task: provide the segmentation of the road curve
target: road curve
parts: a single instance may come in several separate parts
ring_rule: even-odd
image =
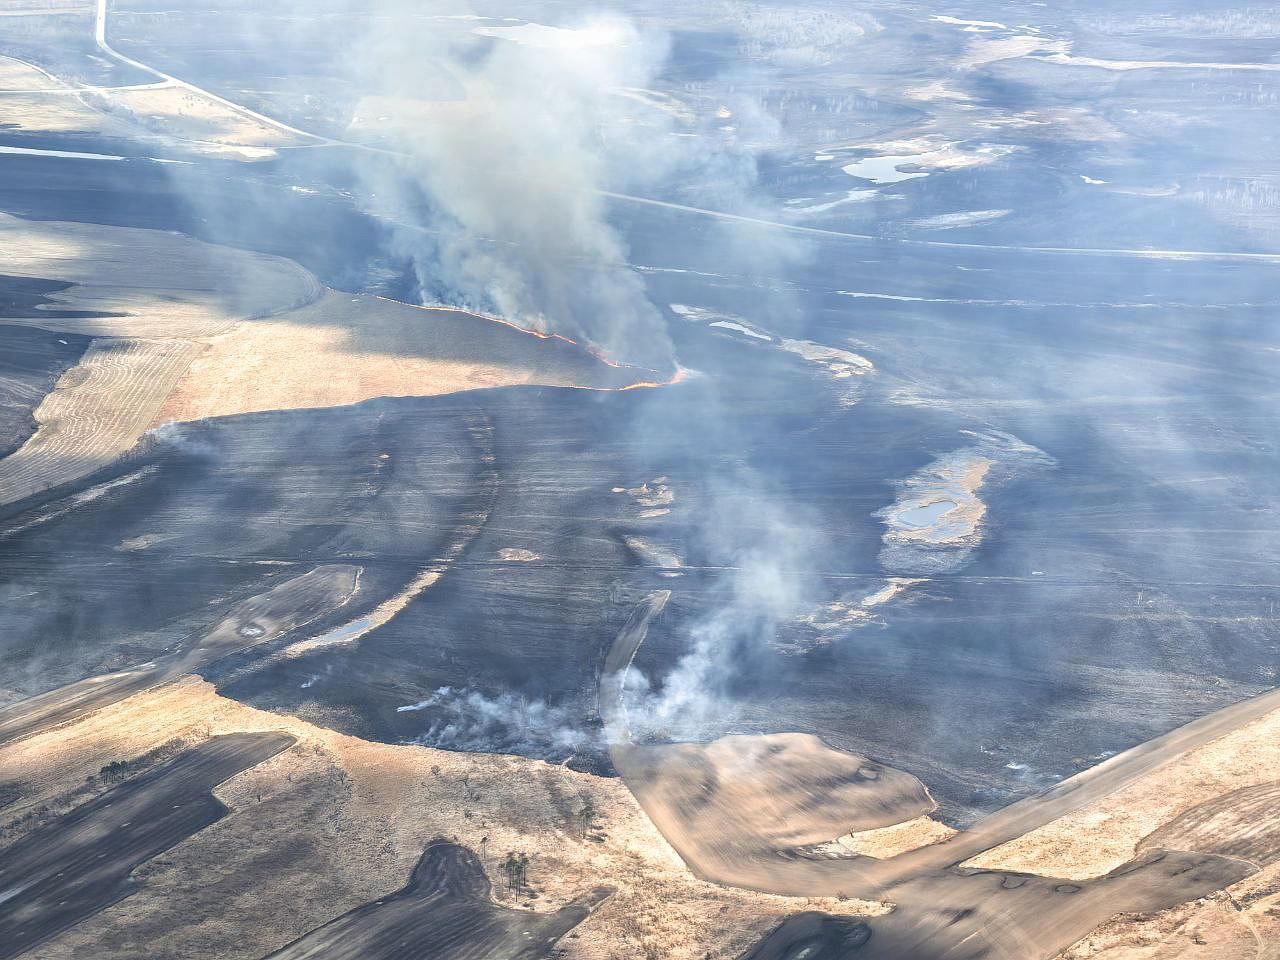
[[[106,37],[106,24],[108,0],[97,0],[95,23],[95,43],[105,54],[119,61],[200,96],[213,100],[235,112],[286,133],[312,141],[323,143],[331,142],[326,138],[301,130],[250,109],[121,53],[111,46]]]

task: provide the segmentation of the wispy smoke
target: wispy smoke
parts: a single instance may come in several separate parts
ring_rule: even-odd
[[[505,692],[490,698],[477,690],[444,686],[423,701],[397,708],[399,712],[429,711],[432,719],[427,730],[414,741],[429,746],[465,751],[511,753],[551,760],[562,760],[566,755],[589,749],[596,744],[596,735],[584,729],[578,721],[579,712],[562,706],[550,705],[541,700],[531,700]]]
[[[680,628],[687,647],[673,668],[656,683],[635,666],[627,672],[623,692],[630,735],[637,739],[705,740],[719,735],[735,709],[734,687],[757,672],[762,654],[772,646],[780,625],[792,619],[809,602],[807,577],[803,571],[804,559],[813,545],[814,531],[796,507],[782,508],[786,501],[746,484],[746,475],[741,486],[721,491],[703,533],[711,541],[705,546],[714,563],[727,567],[725,579],[718,585],[707,614]],[[611,728],[606,735],[615,742],[626,738],[626,731]]]
[[[609,357],[669,371],[676,359],[664,318],[629,262],[628,246],[612,222],[608,193],[634,193],[763,217],[771,206],[758,189],[757,156],[786,142],[784,130],[746,78],[747,65],[725,67],[743,74],[684,95],[668,79],[668,38],[614,15],[554,25],[462,20],[435,35],[407,34],[409,18],[383,18],[397,33],[369,37],[365,90],[376,91],[356,108],[351,139],[377,139],[402,157],[390,163],[376,158],[361,170],[372,211],[395,228],[396,254],[413,264],[423,300],[465,306],[592,344]],[[777,627],[804,607],[799,565],[807,535],[793,506],[744,468],[740,475],[714,478],[716,513],[698,526],[703,556],[731,571],[717,588],[714,610],[682,629],[687,650],[672,670],[653,682],[631,670],[628,702],[636,734],[691,739],[710,729],[732,704],[731,689],[772,641]],[[567,708],[505,694],[490,698],[474,690],[443,688],[417,706],[434,717],[421,742],[458,749],[511,751],[549,758],[600,747],[598,734],[582,728],[580,715]],[[773,273],[804,255],[792,236],[712,221],[699,234],[700,242],[747,275]],[[861,32],[865,24],[822,19],[780,39],[806,48]],[[669,423],[636,423],[638,435],[666,435]],[[758,24],[760,38],[773,33],[767,18]]]
[[[669,366],[673,355],[660,312],[648,301],[641,278],[627,266],[627,246],[608,221],[604,191],[625,189],[639,178],[658,176],[675,162],[678,151],[668,134],[678,118],[660,104],[638,109],[665,56],[665,42],[617,18],[597,18],[566,28],[532,25],[477,28],[453,46],[436,44],[429,57],[419,48],[380,39],[370,48],[378,52],[381,88],[398,96],[371,98],[361,110],[381,118],[389,145],[408,154],[397,173],[424,197],[432,213],[425,229],[405,225],[396,238],[402,254],[412,260],[424,298],[475,308],[593,343],[606,354],[653,366]],[[379,214],[395,223],[407,198],[405,185],[375,181],[369,185]]]

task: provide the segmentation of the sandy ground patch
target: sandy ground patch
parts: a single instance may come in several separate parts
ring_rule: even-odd
[[[112,761],[131,758],[177,740],[190,745],[222,732],[283,729],[299,739],[297,746],[217,788],[231,815],[139,868],[139,892],[42,946],[46,960],[76,957],[216,956],[254,960],[340,913],[402,887],[428,841],[450,836],[483,855],[491,878],[507,851],[527,851],[532,895],[494,884],[499,900],[516,907],[550,910],[603,883],[619,891],[562,943],[568,958],[735,958],[786,914],[807,909],[846,913],[878,909],[877,905],[848,901],[776,897],[723,888],[696,880],[649,822],[622,783],[527,759],[370,743],[226,700],[200,679],[188,678],[111,706],[82,721],[0,748],[0,770],[20,775],[22,798],[3,811],[8,822],[49,806]],[[579,816],[588,797],[597,814],[588,825]]]
[[[855,831],[874,831],[926,817],[937,807],[924,785],[914,776],[830,747],[811,734],[726,735],[712,743],[613,744],[610,755],[652,820],[700,875],[724,883],[770,889],[778,864],[786,852],[811,847],[816,853],[831,852],[833,839]],[[906,839],[907,827],[900,842],[918,846]]]
[[[539,555],[531,551],[521,548],[503,548],[498,551],[497,556],[500,561],[509,562],[535,562],[541,559]]]
[[[1122,916],[1102,925],[1062,954],[1060,960],[1271,960],[1280,955],[1280,864],[1265,870],[1218,894],[1147,916]]]
[[[612,493],[628,495],[639,509],[638,519],[650,519],[666,515],[671,512],[671,506],[675,501],[675,493],[668,484],[668,477],[662,476],[633,487],[613,486]]]
[[[955,834],[956,830],[928,816],[924,816],[881,828],[850,833],[840,837],[834,843],[842,851],[882,859],[887,859],[946,839]]]
[[[832,641],[833,637],[825,634],[829,631],[845,630],[874,620],[877,608],[891,601],[899,594],[917,584],[927,582],[926,578],[888,577],[878,589],[858,599],[842,598],[822,604],[815,610],[795,618],[796,623],[805,625],[819,632],[818,642],[826,643]]]
[[[0,55],[0,92],[11,90],[43,89],[61,84],[40,68],[14,57]]]
[[[907,493],[891,507],[881,512],[888,528],[885,534],[885,542],[936,544],[966,543],[973,540],[986,513],[986,504],[978,497],[993,461],[968,451],[961,451],[935,462],[928,470],[909,479]]]
[[[1179,817],[1239,789],[1273,783],[1280,768],[1280,711],[1275,711],[1190,751],[1186,755],[1103,799],[973,858],[965,865],[1053,874],[1070,879],[1085,879],[1101,875],[1133,857],[1145,839]],[[1109,921],[1062,954],[1063,960],[1246,960],[1280,957],[1280,864],[1272,864],[1222,892],[1148,916],[1122,916]],[[1190,830],[1177,832],[1182,845],[1217,847],[1211,830],[1199,845]],[[1222,818],[1224,838],[1228,840],[1239,824],[1230,816]],[[1252,824],[1257,830],[1266,825],[1260,817]]]
[[[52,134],[85,133],[113,139],[128,139],[138,132],[122,122],[105,116],[85,103],[80,95],[54,92],[9,92],[0,89],[0,108],[3,112],[5,122],[15,132],[30,134]],[[23,81],[19,89],[30,90],[56,89],[56,84],[44,79],[43,83]]]

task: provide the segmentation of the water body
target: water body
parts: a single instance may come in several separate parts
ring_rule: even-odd
[[[927,171],[902,171],[899,167],[920,162],[920,155],[900,155],[898,156],[880,156],[868,157],[845,165],[841,168],[846,174],[880,184],[887,184],[925,177],[929,175]]]
[[[926,528],[932,525],[948,512],[956,508],[957,504],[949,500],[940,500],[910,508],[895,515],[896,523],[915,529]]]

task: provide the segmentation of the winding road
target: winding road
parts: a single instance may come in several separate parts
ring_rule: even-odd
[[[108,56],[120,62],[152,75],[165,82],[214,101],[239,114],[294,136],[320,142],[329,142],[326,138],[301,130],[240,105],[195,85],[121,53],[109,44],[106,34],[106,24],[108,9],[108,0],[97,0],[95,23],[95,42],[99,49]]]

